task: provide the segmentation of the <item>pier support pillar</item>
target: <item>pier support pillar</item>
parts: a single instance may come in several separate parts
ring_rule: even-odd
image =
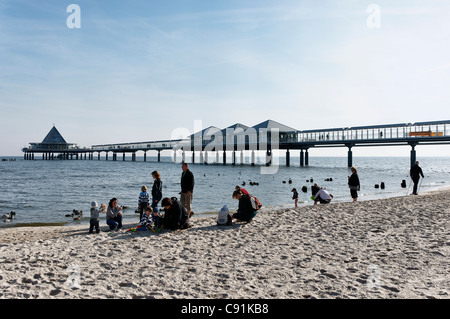
[[[192,163],[195,163],[195,151],[192,151]]]
[[[305,151],[305,166],[309,166],[309,153],[307,148]]]
[[[208,156],[208,151],[205,151],[205,155],[204,156],[205,160],[205,164],[208,164],[209,163]]]
[[[270,149],[269,148],[266,152],[265,164],[266,166],[270,166],[271,165],[272,157],[272,150]]]
[[[157,154],[158,160],[159,163],[161,160],[161,151],[158,150],[158,156]]]
[[[135,162],[136,160],[136,154],[134,151],[132,154],[132,161]]]
[[[147,160],[147,153],[148,152],[144,151],[144,162],[148,161]]]
[[[300,151],[300,166],[303,167],[304,165],[304,151],[302,148]]]
[[[290,149],[286,150],[286,167],[292,166],[291,165],[291,152],[290,154],[289,150]]]
[[[223,151],[223,165],[226,165],[227,161],[226,163],[226,151]]]
[[[240,154],[240,165],[244,165],[244,151],[241,151]]]
[[[124,151],[123,156],[123,161],[125,161],[125,158],[126,156]]]
[[[413,143],[410,144],[412,148],[411,150],[410,157],[410,165],[412,168],[415,164],[416,160],[416,152],[415,148],[417,144]]]
[[[349,147],[348,154],[348,167],[352,167],[353,166],[352,153],[352,149],[349,145],[348,149]]]
[[[233,151],[232,154],[232,165],[235,166],[236,164],[236,151]]]
[[[255,166],[255,152],[253,149],[251,152],[251,166]]]
[[[202,164],[204,163],[204,160],[203,151],[200,151],[199,158],[199,163]]]

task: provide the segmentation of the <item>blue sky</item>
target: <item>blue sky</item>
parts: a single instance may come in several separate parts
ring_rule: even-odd
[[[244,0],[92,1],[45,1],[1,0],[0,5],[0,155],[21,155],[20,149],[30,142],[40,142],[54,124],[68,141],[84,146],[99,144],[167,139],[177,127],[194,131],[194,121],[202,120],[203,127],[211,126],[226,127],[237,122],[252,126],[269,118],[298,129],[309,129],[397,123],[450,119],[450,89],[450,2],[442,0],[420,1],[378,1],[344,0],[336,1]],[[66,21],[70,14],[65,9],[72,3],[79,5],[81,12],[81,28],[68,29]],[[380,28],[369,28],[367,7],[375,3],[381,10]],[[418,155],[450,155],[450,146],[432,147],[418,147]],[[380,152],[378,148],[355,149],[354,156]],[[409,148],[395,148],[391,154],[408,156]],[[329,155],[346,154],[346,149],[342,149]]]

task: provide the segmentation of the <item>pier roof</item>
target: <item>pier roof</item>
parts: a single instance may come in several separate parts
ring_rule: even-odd
[[[57,129],[56,128],[54,125],[47,135],[41,143],[42,144],[68,144]]]
[[[260,129],[277,129],[280,131],[278,132],[288,133],[297,132],[297,130],[293,128],[280,123],[273,120],[267,120],[252,127],[258,131]]]
[[[223,134],[226,134],[227,132],[227,130],[233,130],[235,132],[240,133],[242,130],[242,132],[248,129],[249,127],[243,124],[239,123],[236,123],[222,130]]]

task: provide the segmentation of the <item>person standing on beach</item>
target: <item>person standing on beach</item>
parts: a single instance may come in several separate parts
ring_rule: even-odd
[[[147,186],[142,186],[140,196],[139,194],[138,204],[140,216],[140,219],[138,220],[141,220],[143,216],[145,208],[148,206],[149,202],[149,195],[147,191]]]
[[[162,196],[162,182],[160,178],[160,174],[157,170],[152,172],[152,176],[154,179],[154,183],[152,189],[152,203],[151,205],[153,212],[158,212],[158,208],[157,207],[160,200],[161,202]]]
[[[420,166],[418,161],[416,161],[414,166],[410,169],[410,176],[414,184],[413,189],[413,195],[418,195],[417,190],[418,192],[418,185],[421,175],[423,179],[424,177],[424,175],[422,170]]]
[[[351,167],[352,176],[348,176],[348,184],[350,189],[350,193],[354,203],[355,201],[356,203],[358,196],[357,191],[361,190],[360,189],[360,183],[356,168],[355,167]]]
[[[107,210],[106,217],[106,222],[107,224],[110,228],[110,230],[120,230],[122,227],[122,207],[118,206],[118,202],[117,198],[112,198],[109,203]]]
[[[292,198],[295,202],[295,206],[297,209],[298,205],[298,193],[296,189],[297,188],[293,188],[291,192],[293,192],[293,196]]]
[[[97,202],[93,201],[91,204],[90,215],[91,213],[90,219],[90,223],[89,234],[93,234],[95,227],[96,233],[100,233],[99,222],[100,209],[99,211]]]
[[[181,195],[180,200],[182,204],[186,209],[188,211],[188,215],[190,218],[193,213],[191,207],[193,195],[193,191],[195,182],[194,181],[194,177],[193,173],[189,170],[188,165],[188,164],[183,162],[182,165],[181,188]]]

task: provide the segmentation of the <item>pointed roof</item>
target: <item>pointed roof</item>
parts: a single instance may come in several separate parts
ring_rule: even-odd
[[[293,128],[280,123],[272,120],[267,120],[252,127],[257,131],[260,129],[273,129],[278,128],[279,130],[279,132],[286,132],[284,133],[291,132],[297,132],[297,130]]]
[[[235,132],[240,133],[242,129],[242,131],[244,131],[248,129],[249,127],[240,123],[236,123],[222,130],[223,134],[225,134],[227,133],[227,129],[232,129],[234,133]]]
[[[68,144],[56,128],[54,125],[47,135],[44,139],[41,144]]]

